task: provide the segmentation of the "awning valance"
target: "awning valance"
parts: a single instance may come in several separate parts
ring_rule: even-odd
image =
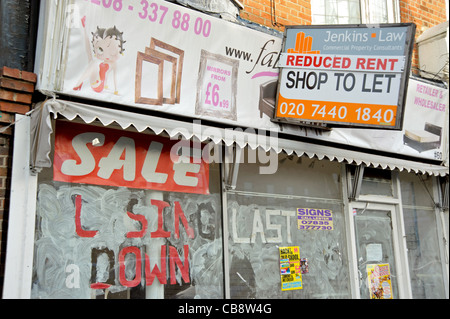
[[[217,144],[222,143],[228,146],[236,145],[242,148],[248,146],[253,149],[260,148],[266,151],[274,150],[277,154],[283,151],[289,155],[293,154],[300,156],[316,157],[320,160],[325,159],[359,165],[363,164],[370,167],[403,171],[440,176],[446,176],[449,172],[449,168],[444,166],[428,164],[422,162],[377,155],[335,147],[277,137],[276,134],[268,136],[260,134],[253,129],[249,130],[230,129],[204,125],[199,121],[187,122],[109,108],[56,99],[51,99],[37,105],[28,115],[31,116],[31,137],[32,141],[31,162],[32,168],[38,170],[45,167],[51,167],[52,162],[49,156],[51,149],[51,142],[50,137],[52,132],[51,113],[56,119],[59,114],[69,120],[79,118],[86,123],[91,123],[98,119],[104,126],[116,124],[125,129],[133,126],[139,132],[149,129],[158,135],[164,133],[173,139],[181,135],[188,140],[194,137],[203,142],[211,141]]]

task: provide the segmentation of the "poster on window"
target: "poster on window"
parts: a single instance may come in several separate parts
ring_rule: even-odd
[[[370,264],[366,266],[368,284],[370,295],[370,299],[393,299],[392,287],[391,282],[391,276],[389,266],[389,264]]]
[[[302,268],[301,264],[299,246],[292,246],[290,247],[279,247],[280,259],[281,288],[283,291],[301,289],[303,288],[302,281]]]
[[[333,230],[333,212],[328,209],[301,208],[297,208],[297,224],[299,230]]]

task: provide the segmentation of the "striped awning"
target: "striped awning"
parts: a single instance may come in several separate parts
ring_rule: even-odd
[[[418,161],[408,160],[341,148],[337,146],[326,146],[312,142],[307,142],[284,138],[279,138],[276,133],[262,136],[253,130],[242,130],[230,128],[221,128],[214,126],[201,124],[201,121],[192,121],[188,122],[164,118],[110,108],[106,108],[93,105],[61,100],[53,98],[39,104],[28,115],[32,117],[31,125],[32,151],[31,166],[38,170],[45,167],[51,167],[52,163],[49,155],[51,151],[52,116],[56,119],[59,115],[69,120],[80,119],[86,123],[91,123],[97,120],[105,126],[114,124],[118,125],[123,129],[133,127],[139,132],[149,129],[158,135],[165,134],[172,138],[177,138],[181,135],[188,140],[194,137],[203,142],[223,143],[228,146],[236,145],[241,148],[248,146],[253,149],[260,148],[266,151],[272,150],[278,153],[283,151],[289,155],[294,154],[298,156],[306,155],[311,158],[315,157],[320,160],[324,159],[358,165],[363,164],[370,167],[419,173],[440,176],[448,175],[450,169],[445,166],[429,164]]]

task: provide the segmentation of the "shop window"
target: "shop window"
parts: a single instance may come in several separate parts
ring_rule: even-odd
[[[362,299],[398,299],[399,295],[398,279],[396,261],[396,248],[393,243],[394,243],[395,232],[392,227],[393,223],[392,214],[395,211],[390,207],[382,207],[383,205],[372,204],[371,206],[363,209],[354,209],[355,234],[357,255],[360,291],[360,295]]]
[[[402,173],[400,177],[402,193],[403,212],[410,274],[413,298],[418,299],[430,299],[445,298],[445,289],[442,262],[440,252],[438,232],[434,201],[432,197],[433,191],[432,178],[428,176]]]
[[[444,283],[437,231],[435,214],[433,210],[417,209],[404,208],[404,218],[410,273],[413,298],[418,299],[430,299],[445,298],[445,290]]]
[[[398,0],[317,0],[311,1],[312,21],[313,24],[355,24],[368,23],[391,23],[400,22],[398,15]]]
[[[92,141],[77,144],[67,135],[52,144],[59,148],[56,156],[52,152],[53,168],[43,169],[39,176],[37,199],[36,228],[31,298],[42,298],[223,298],[223,278],[220,182],[219,164],[207,164],[208,176],[200,191],[184,191],[175,185],[167,186],[172,178],[181,186],[180,175],[174,179],[174,162],[161,163],[167,145],[173,145],[174,141],[154,135],[88,125],[66,122],[56,127],[54,135],[58,138],[63,135],[62,131],[73,132],[74,136],[89,136]],[[138,174],[143,174],[143,164],[147,167],[146,176],[161,184],[164,190],[154,187],[137,187]],[[56,180],[57,170],[62,167],[61,163],[67,163],[65,173],[75,175],[72,182]],[[104,180],[97,180],[92,176],[88,176],[92,183],[82,175],[88,173],[91,164],[92,174],[102,175]],[[70,155],[73,146],[81,157],[75,158]],[[136,176],[123,183],[121,176]],[[114,159],[114,146],[117,150],[115,161],[108,162],[107,158]],[[81,169],[83,161],[89,161],[88,165]],[[190,169],[186,166],[180,166],[185,172]],[[103,152],[103,158],[99,161],[98,155]],[[111,167],[112,162],[120,164]],[[99,174],[100,167],[105,171]],[[148,144],[157,140],[153,146]]]
[[[450,254],[448,250],[449,248],[448,244],[449,232],[449,177],[448,175],[439,179],[440,197],[441,197],[440,204],[443,212],[444,222],[444,227],[446,236],[447,250],[447,256]]]
[[[391,176],[391,170],[385,170],[369,168],[366,167],[364,170],[363,180],[361,186],[361,194],[366,195],[373,194],[371,195],[393,196],[393,192]]]
[[[294,155],[288,155],[281,153],[278,157],[277,169],[275,174],[260,174],[259,168],[265,164],[256,162],[258,159],[258,154],[255,155],[255,151],[246,149],[241,155],[241,162],[239,165],[239,172],[236,185],[236,189],[243,191],[250,191],[254,193],[269,193],[283,195],[290,195],[316,197],[322,198],[326,193],[325,197],[333,199],[341,199],[340,177],[339,164],[319,160],[315,158],[311,159],[305,156],[301,157]]]
[[[449,207],[449,177],[447,174],[447,176],[439,178],[439,187],[441,200],[441,206],[444,211],[448,211]]]
[[[449,249],[448,245],[449,231],[449,210],[447,209],[445,210],[444,211],[444,219],[445,227],[447,242],[447,248]],[[447,251],[447,256],[450,255],[450,251]]]
[[[347,168],[350,175],[349,193],[351,198],[357,199],[359,195],[375,195],[393,197],[393,191],[391,171],[366,167],[363,165],[358,166],[350,165]]]
[[[236,188],[227,190],[226,198],[229,240],[228,244],[229,274],[230,281],[229,290],[230,298],[351,298],[343,204],[341,197],[341,187],[340,164],[335,162],[280,154],[276,173],[269,175],[258,175],[259,163],[240,162]],[[286,247],[298,248],[301,262],[301,279],[292,274],[281,277],[283,273],[280,254]],[[292,290],[284,290],[283,287],[297,287]],[[302,283],[295,282],[294,277]]]
[[[416,207],[423,207],[434,208],[435,204],[433,197],[433,191],[432,178],[428,176],[404,173],[401,173],[400,177],[401,185],[401,195],[403,204]]]

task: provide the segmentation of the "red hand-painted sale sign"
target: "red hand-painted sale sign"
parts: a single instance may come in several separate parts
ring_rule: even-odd
[[[55,139],[54,170],[54,180],[56,181],[137,188],[190,193],[209,194],[209,166],[202,158],[185,155],[188,141],[173,141],[157,136],[65,122],[57,122]],[[200,153],[201,149],[193,150],[194,154]]]

